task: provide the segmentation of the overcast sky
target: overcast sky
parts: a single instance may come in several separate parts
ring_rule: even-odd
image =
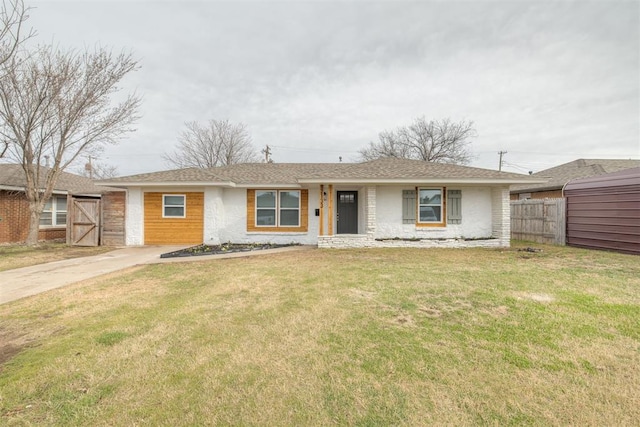
[[[473,166],[498,169],[498,151],[507,151],[504,170],[518,172],[537,171],[579,158],[640,158],[640,3],[636,1],[581,2],[517,1],[404,2],[300,1],[296,2],[138,1],[25,1],[35,7],[28,22],[38,31],[38,42],[58,44],[62,48],[93,48],[95,44],[132,52],[142,66],[121,84],[126,91],[135,90],[145,98],[136,132],[105,151],[102,162],[117,166],[120,175],[168,169],[161,154],[172,151],[185,122],[223,119],[246,124],[258,151],[269,144],[275,162],[332,162],[357,160],[357,151],[378,138],[378,132],[410,124],[417,117],[474,121],[478,136],[472,141]]]

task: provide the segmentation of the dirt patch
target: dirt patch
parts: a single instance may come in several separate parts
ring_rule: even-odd
[[[366,291],[358,289],[350,289],[350,292],[356,297],[369,300],[373,299],[376,294],[375,292]]]
[[[518,299],[527,299],[543,303],[549,303],[555,301],[555,297],[552,295],[547,294],[543,293],[525,293],[520,295],[519,294]]]
[[[14,334],[7,331],[0,331],[0,371],[2,371],[2,366],[14,357],[19,353],[26,347],[28,343],[24,335]]]
[[[417,308],[419,311],[428,317],[433,318],[437,318],[442,316],[442,312],[436,308],[421,306]]]
[[[413,326],[415,323],[413,317],[407,314],[400,314],[393,319],[393,323],[404,326]]]
[[[509,311],[508,307],[503,305],[501,306],[495,307],[488,312],[493,316],[496,317],[503,317],[508,315]]]

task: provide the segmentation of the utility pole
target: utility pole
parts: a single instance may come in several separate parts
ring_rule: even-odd
[[[502,169],[503,161],[503,155],[508,153],[506,152],[508,151],[499,151],[498,153],[500,157],[499,158],[499,171],[503,170]]]
[[[271,154],[271,150],[269,146],[270,145],[266,145],[266,148],[261,151],[265,156],[265,163],[272,163]]]

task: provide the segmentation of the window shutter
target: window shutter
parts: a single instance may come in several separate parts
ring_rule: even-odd
[[[403,190],[403,224],[415,224],[416,218],[415,219],[416,211],[416,190]]]
[[[461,224],[462,220],[461,197],[462,199],[461,190],[448,190],[447,195],[447,219],[448,223],[453,224]]]

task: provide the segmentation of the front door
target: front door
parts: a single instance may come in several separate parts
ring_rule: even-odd
[[[337,191],[337,234],[358,234],[358,214],[357,191]]]

